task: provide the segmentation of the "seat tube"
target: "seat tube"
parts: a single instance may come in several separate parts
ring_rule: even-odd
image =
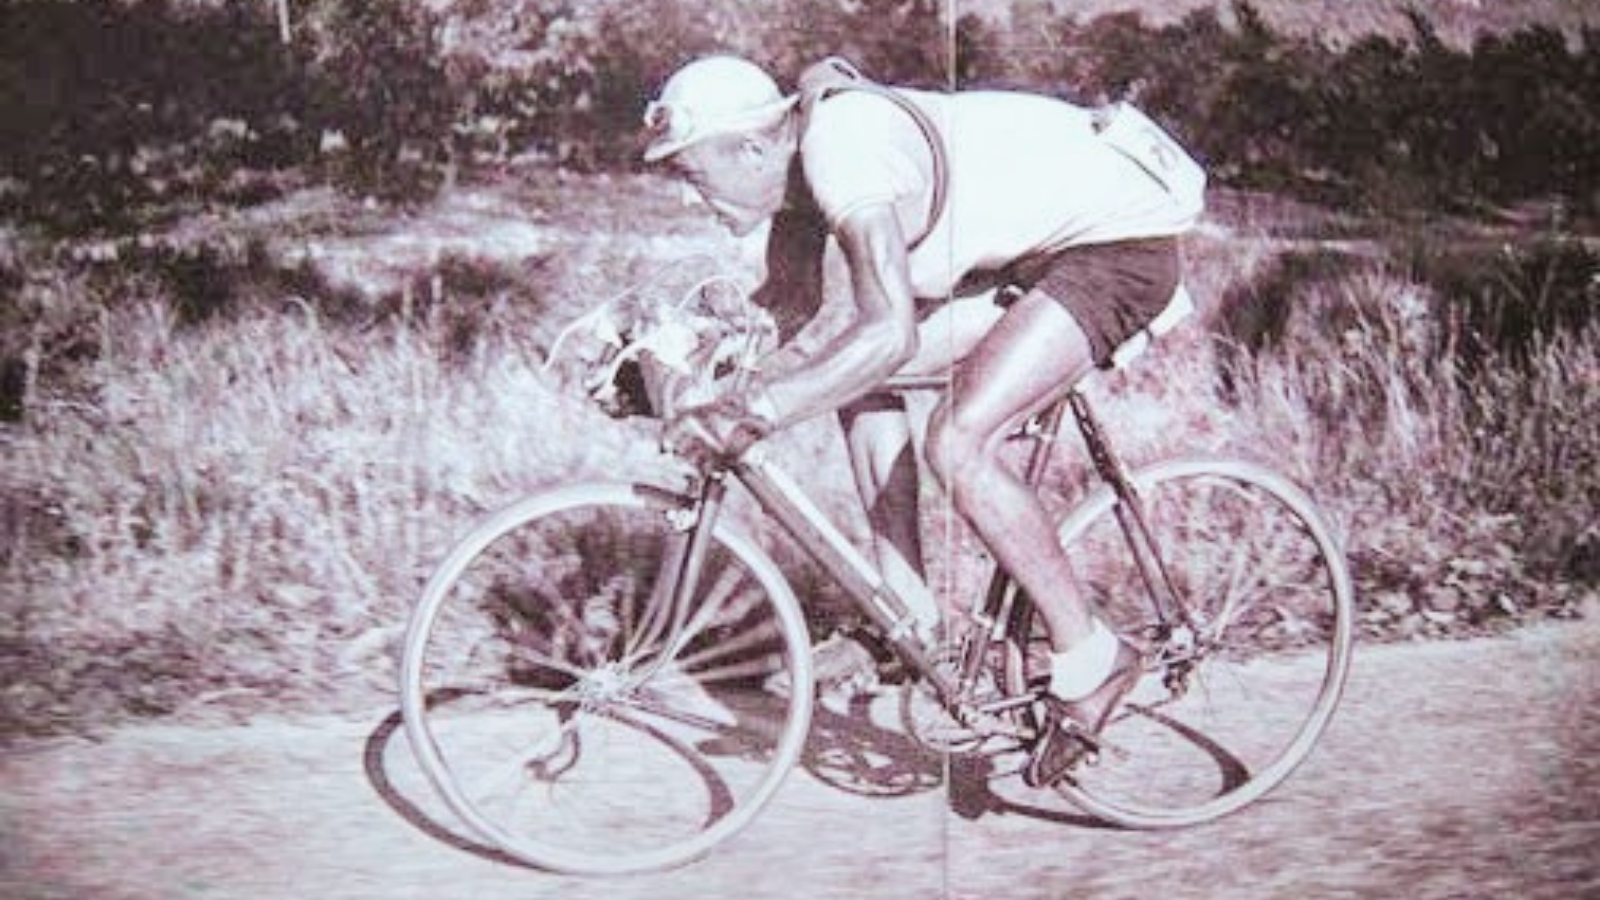
[[[1074,390],[1070,396],[1071,405],[1089,454],[1099,475],[1110,487],[1116,496],[1113,512],[1152,600],[1157,617],[1163,622],[1170,623],[1177,619],[1189,625],[1187,610],[1180,601],[1149,525],[1142,500],[1121,459],[1114,452],[1099,420],[1080,391]]]

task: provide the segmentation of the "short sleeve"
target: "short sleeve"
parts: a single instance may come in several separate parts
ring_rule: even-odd
[[[879,204],[904,205],[904,201],[922,197],[931,185],[931,159],[926,140],[915,121],[891,100],[862,91],[847,91],[818,102],[813,109],[801,145],[802,162],[809,187],[831,229],[857,210]],[[901,222],[909,231],[917,230],[917,224]]]

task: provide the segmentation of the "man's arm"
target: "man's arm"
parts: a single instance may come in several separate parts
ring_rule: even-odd
[[[917,349],[915,310],[904,238],[891,206],[885,204],[866,207],[848,215],[834,230],[849,271],[853,320],[802,364],[766,382],[766,392],[783,426],[841,406],[868,393],[915,356]]]

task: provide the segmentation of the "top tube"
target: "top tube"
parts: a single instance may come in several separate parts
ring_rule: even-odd
[[[952,378],[947,372],[940,374],[910,375],[897,375],[891,376],[881,385],[884,389],[892,391],[943,390],[949,388]]]
[[[922,375],[894,375],[884,381],[879,389],[894,392],[927,391],[943,391],[949,389],[952,379],[951,374],[926,374]],[[1068,392],[1077,390],[1093,375],[1095,370],[1091,370],[1069,385],[1063,386],[1060,390],[1060,396],[1064,397]]]

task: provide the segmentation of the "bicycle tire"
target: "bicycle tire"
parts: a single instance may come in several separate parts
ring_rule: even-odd
[[[594,483],[571,486],[532,496],[485,519],[461,540],[434,573],[409,621],[401,670],[402,714],[410,746],[427,779],[445,803],[477,836],[523,863],[560,873],[606,875],[670,868],[698,858],[748,824],[774,795],[799,758],[809,725],[813,690],[809,641],[800,608],[784,576],[758,546],[724,521],[716,522],[691,603],[676,616],[669,603],[672,562],[693,526],[689,499],[644,485]],[[769,689],[769,678],[780,670],[788,681],[781,692]]]
[[[1114,513],[1118,501],[1108,486],[1098,488],[1063,519],[1057,533],[1073,567],[1078,589],[1144,657],[1145,676],[1101,735],[1104,743],[1098,759],[1081,765],[1057,789],[1076,805],[1102,820],[1135,829],[1181,828],[1220,818],[1263,798],[1307,758],[1331,719],[1348,675],[1353,637],[1353,591],[1342,547],[1310,497],[1285,478],[1259,465],[1234,460],[1176,459],[1145,467],[1130,475],[1181,602],[1199,620],[1193,652],[1175,646],[1161,635],[1143,582]],[[1047,680],[1042,624],[1032,613],[1016,626],[1022,684],[1009,674],[1013,690]]]

